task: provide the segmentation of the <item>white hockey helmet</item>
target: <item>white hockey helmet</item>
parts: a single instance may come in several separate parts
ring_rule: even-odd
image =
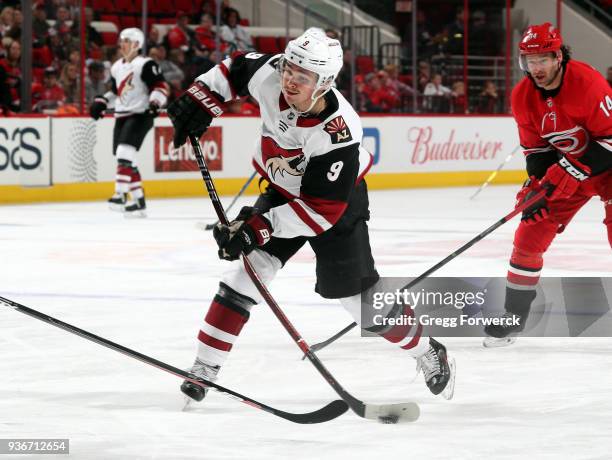
[[[316,27],[309,27],[304,33],[304,34],[308,34],[315,35],[322,37],[322,38],[326,37],[326,33],[325,32],[322,28]]]
[[[126,39],[133,43],[137,43],[137,49],[142,49],[145,43],[145,37],[143,33],[140,29],[136,28],[128,28],[121,31],[119,36],[119,40],[123,40]]]
[[[339,41],[328,37],[319,29],[311,28],[295,39],[288,42],[281,63],[281,71],[283,61],[289,62],[302,68],[315,73],[318,77],[313,96],[319,90],[324,89],[316,98],[320,97],[331,88],[332,84],[342,67],[343,63],[343,51]]]

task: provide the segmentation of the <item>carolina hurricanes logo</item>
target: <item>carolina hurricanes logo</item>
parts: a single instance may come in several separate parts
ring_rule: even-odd
[[[117,92],[122,102],[125,103],[125,98],[127,97],[127,93],[134,87],[132,83],[133,76],[133,72],[130,72],[123,81],[122,80],[117,90]]]
[[[544,115],[542,119],[541,128],[541,132],[546,133],[544,132],[556,131],[557,127],[557,117],[556,112],[552,111],[554,112],[549,112]]]
[[[537,38],[537,33],[535,33],[530,30],[529,30],[527,34],[525,36],[522,41],[524,43],[536,38]]]
[[[542,135],[549,143],[562,152],[574,155],[579,155],[584,152],[590,141],[590,137],[587,131],[580,126],[575,126],[575,127],[564,131],[554,132]]]
[[[276,179],[277,174],[284,178],[286,173],[292,176],[303,176],[305,168],[305,158],[301,149],[284,149],[278,145],[275,141],[267,137],[263,137],[261,147],[262,153],[262,157],[266,171],[272,180]]]
[[[350,130],[346,124],[342,116],[338,116],[332,120],[325,125],[324,129],[329,135],[330,133],[332,143],[335,144],[343,142],[347,142],[352,140],[352,136]]]

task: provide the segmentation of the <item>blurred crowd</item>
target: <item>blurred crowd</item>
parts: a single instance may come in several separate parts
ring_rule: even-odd
[[[439,58],[463,53],[464,10],[461,6],[454,11],[452,20],[435,32],[429,29],[430,22],[422,9],[417,16],[419,60],[416,74],[417,80],[413,81],[412,71],[403,63],[411,62],[411,33],[406,33],[402,48],[405,53],[398,62],[377,66],[375,56],[356,55],[356,77],[351,79],[351,50],[345,50],[345,64],[337,80],[337,88],[350,99],[354,87],[356,110],[367,112],[495,113],[505,112],[504,90],[499,88],[500,81],[483,76],[471,77],[468,98],[463,73],[453,74]],[[262,42],[251,37],[246,26],[250,24],[228,0],[220,0],[221,28],[215,33],[217,5],[215,0],[199,0],[190,11],[181,10],[159,20],[164,27],[159,27],[154,17],[147,33],[146,53],[157,62],[172,89],[171,98],[176,96],[197,76],[208,70],[234,51],[280,52],[284,47],[284,37],[274,37],[274,47],[262,49]],[[32,105],[35,112],[67,114],[79,113],[81,100],[80,0],[40,0],[33,5]],[[0,0],[0,111],[20,112],[21,103],[21,43],[23,15],[19,1]],[[115,35],[111,40],[105,39],[104,34],[92,26],[92,21],[106,20],[87,6],[84,10],[85,22],[85,48],[84,107],[88,106],[95,96],[108,91],[110,65],[120,57]],[[491,27],[484,11],[476,10],[470,14],[470,55],[497,56],[504,54],[499,45],[504,42]],[[256,114],[256,103],[251,100],[231,106],[234,113]],[[342,39],[338,31],[329,28],[326,32],[330,37]],[[608,82],[612,82],[612,66],[607,73]]]

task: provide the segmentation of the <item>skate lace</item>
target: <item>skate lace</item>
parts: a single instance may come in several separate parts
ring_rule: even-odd
[[[432,378],[440,374],[441,374],[440,363],[436,350],[434,348],[430,348],[424,355],[417,359],[417,375],[422,369],[425,380],[428,381]]]
[[[220,367],[210,365],[198,359],[196,359],[190,371],[190,372],[198,377],[211,381],[216,380]]]

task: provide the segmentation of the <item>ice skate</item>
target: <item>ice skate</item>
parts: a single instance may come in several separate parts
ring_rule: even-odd
[[[483,346],[486,348],[494,348],[505,347],[511,345],[515,343],[517,339],[517,335],[510,335],[504,338],[486,337],[483,340]]]
[[[115,193],[112,197],[108,199],[109,208],[114,211],[120,212],[124,211],[127,200],[127,194],[123,193]]]
[[[430,337],[430,348],[426,353],[417,359],[417,375],[422,369],[425,380],[427,386],[434,395],[441,394],[445,399],[449,400],[454,396],[455,374],[455,361],[453,357],[449,358],[447,354],[446,349],[443,345]]]
[[[493,324],[485,326],[484,331],[487,335],[483,341],[483,346],[487,348],[492,348],[509,346],[516,342],[518,336],[523,331],[525,322],[527,318],[526,315],[520,315],[510,312],[505,312],[500,318],[502,324]]]
[[[185,380],[180,387],[181,392],[186,396],[185,401],[185,408],[186,410],[193,401],[199,402],[202,401],[205,397],[208,391],[208,389]],[[217,380],[217,375],[220,369],[220,366],[213,366],[206,363],[197,358],[189,371],[196,376],[206,380],[213,381]]]
[[[124,212],[126,213],[124,214],[126,218],[143,218],[147,217],[146,210],[146,203],[144,197],[141,197],[134,201],[132,201],[125,205]]]

